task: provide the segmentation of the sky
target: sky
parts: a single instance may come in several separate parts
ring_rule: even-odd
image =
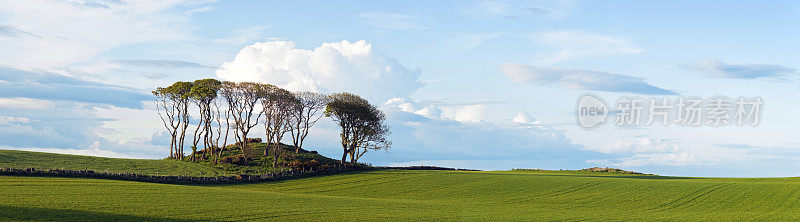
[[[800,137],[795,135],[800,122],[795,113],[800,107],[800,43],[800,3],[793,1],[662,1],[200,1],[161,0],[31,1],[0,1],[0,148],[111,157],[159,159],[169,155],[169,138],[157,116],[150,92],[157,87],[203,78],[270,83],[293,91],[350,92],[363,96],[387,114],[393,145],[389,151],[368,152],[363,161],[384,166],[430,165],[489,170],[506,170],[514,168],[577,169],[600,166],[667,175],[725,177],[800,176]],[[682,98],[708,99],[715,98],[760,98],[763,102],[756,126],[615,125],[620,98],[668,100],[672,104]],[[333,158],[340,154],[336,125],[325,117],[313,129],[305,146]],[[587,129],[578,124],[577,101],[588,94],[609,107],[607,122]]]

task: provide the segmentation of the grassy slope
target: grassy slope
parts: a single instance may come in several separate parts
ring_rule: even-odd
[[[255,144],[250,156],[251,160],[247,165],[223,164],[212,165],[209,159],[193,163],[186,161],[168,160],[170,159],[158,160],[110,158],[72,155],[9,150],[0,150],[0,167],[4,167],[24,169],[29,167],[40,169],[60,169],[105,171],[115,173],[136,173],[150,175],[224,176],[239,174],[258,174],[276,170],[271,167],[272,156],[263,157],[265,143]],[[314,159],[324,164],[333,164],[337,161],[318,154],[306,153],[295,154],[293,149],[284,145],[285,150],[279,163],[284,163],[288,158],[306,161]],[[224,156],[242,154],[237,148],[225,152]]]
[[[40,169],[60,169],[106,171],[116,173],[125,173],[132,172],[151,175],[186,175],[199,176],[202,172],[202,175],[223,175],[227,173],[207,165],[190,163],[182,161],[170,160],[120,159],[122,158],[109,158],[73,155],[7,150],[0,150],[0,167],[18,168],[23,169],[30,167]]]
[[[334,220],[399,220],[418,219],[441,220],[632,220],[800,220],[800,178],[739,179],[717,178],[684,178],[576,172],[530,172],[518,171],[480,172],[381,170],[258,184],[203,187],[89,179],[41,178],[0,176],[0,196],[5,197],[0,204],[0,219],[56,219],[207,220],[246,220],[250,219],[299,220],[319,219]]]

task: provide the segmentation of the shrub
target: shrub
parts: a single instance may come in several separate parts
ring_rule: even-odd
[[[290,161],[287,165],[289,168],[297,170],[310,170],[319,169],[320,165],[320,163],[316,160],[313,159],[309,161],[304,161],[296,160]]]
[[[243,155],[241,154],[236,155],[223,157],[221,161],[224,163],[239,165],[240,165],[245,163],[245,159]]]

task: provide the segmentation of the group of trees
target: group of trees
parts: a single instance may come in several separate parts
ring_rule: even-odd
[[[166,87],[160,87],[152,92],[156,97],[158,114],[171,138],[169,158],[178,159],[188,158],[191,162],[203,157],[195,155],[200,144],[213,159],[214,164],[221,156],[231,137],[243,154],[244,162],[251,155],[247,139],[253,129],[261,124],[264,128],[267,147],[262,155],[267,156],[270,152],[274,158],[272,165],[274,168],[283,151],[280,147],[280,143],[288,132],[296,153],[300,151],[311,127],[323,116],[332,118],[341,128],[341,143],[343,150],[341,163],[345,164],[349,155],[350,162],[356,163],[368,150],[388,149],[392,144],[386,137],[389,133],[384,114],[376,107],[357,95],[346,93],[338,93],[327,95],[311,92],[292,92],[270,84],[247,82],[230,82],[211,79],[201,79],[191,82],[178,82]],[[185,150],[187,138],[191,139],[189,146],[193,152],[187,157]],[[193,129],[191,137],[187,134],[187,129]]]

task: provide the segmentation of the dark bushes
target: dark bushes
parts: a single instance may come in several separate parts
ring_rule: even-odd
[[[306,170],[293,170],[276,173],[271,173],[260,175],[245,175],[206,177],[172,176],[162,176],[144,175],[132,173],[117,173],[97,172],[89,170],[62,170],[54,169],[40,170],[32,168],[24,169],[0,168],[0,175],[25,176],[61,177],[80,178],[109,179],[170,184],[222,184],[245,183],[253,183],[305,177],[343,172],[362,171],[376,168],[339,166],[328,166],[321,170],[316,171]]]
[[[292,169],[303,170],[313,170],[317,169],[318,170],[320,166],[320,163],[316,160],[311,159],[313,160],[307,161],[305,161],[295,160],[288,163],[287,166]]]
[[[444,170],[463,171],[480,171],[478,170],[470,169],[450,168],[445,167],[429,166],[410,166],[406,167],[378,167],[376,168],[385,169],[394,169],[415,170]]]
[[[224,163],[234,164],[237,165],[241,165],[246,163],[244,155],[240,154],[236,155],[223,157],[221,161]]]

